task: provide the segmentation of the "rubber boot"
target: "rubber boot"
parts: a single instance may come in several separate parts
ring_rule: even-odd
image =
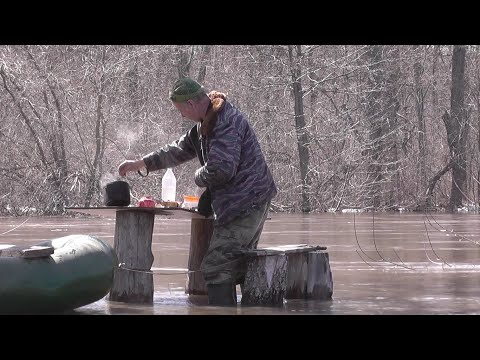
[[[235,286],[230,283],[224,283],[222,284],[213,284],[207,285],[208,299],[208,304],[214,306],[236,306],[237,304],[236,290]]]

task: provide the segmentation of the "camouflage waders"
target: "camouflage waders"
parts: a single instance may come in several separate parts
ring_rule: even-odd
[[[253,208],[251,213],[244,217],[238,217],[224,225],[219,225],[215,226],[209,246],[200,268],[203,274],[207,286],[211,284],[220,284],[227,283],[238,284],[243,282],[246,269],[241,258],[229,254],[235,251],[245,249],[256,249],[268,212],[271,200],[269,200]]]

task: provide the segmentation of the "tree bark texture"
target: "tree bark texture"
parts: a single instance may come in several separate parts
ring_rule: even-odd
[[[446,124],[448,142],[451,156],[454,160],[452,168],[452,179],[449,209],[451,212],[455,208],[462,206],[465,191],[466,175],[466,142],[468,135],[468,126],[464,104],[465,92],[465,60],[466,50],[465,46],[455,45],[453,50],[452,61],[452,75],[451,98],[451,113]]]
[[[434,206],[433,201],[433,192],[436,184],[440,178],[452,168],[452,165],[453,161],[451,160],[446,166],[435,174],[429,181],[429,183],[426,194],[426,199],[425,206],[427,209],[433,206]]]
[[[116,212],[116,217],[114,241],[114,248],[121,266],[115,270],[113,284],[108,300],[132,303],[153,303],[153,275],[151,268],[154,258],[151,250],[154,221],[154,214],[149,212],[144,212],[123,210]]]
[[[422,75],[425,70],[423,64],[417,60],[414,64],[415,99],[415,107],[417,119],[418,139],[418,165],[420,189],[422,195],[427,187],[427,181],[426,160],[427,156],[426,137],[425,108],[425,100],[427,92],[422,83]]]
[[[306,252],[298,252],[294,253],[287,254],[287,283],[285,297],[286,299],[290,299],[303,298],[305,293],[306,283],[308,271],[307,254]]]
[[[333,278],[329,262],[329,256],[328,252],[322,251],[312,251],[308,253],[308,260],[307,283],[305,297],[306,299],[327,300],[331,299],[333,294]]]
[[[286,285],[286,275],[287,261],[285,253],[265,256],[252,256],[248,257],[247,268],[244,285],[243,284],[241,303],[243,305],[255,305],[282,306],[284,300]]]
[[[247,261],[247,271],[242,292],[242,305],[282,305],[285,299],[309,299],[326,300],[331,299],[333,292],[333,280],[329,262],[329,256],[324,247],[299,246],[295,247],[272,250],[274,248],[257,249],[256,253],[252,252],[245,254]]]
[[[306,126],[304,110],[303,97],[304,92],[302,88],[301,75],[302,71],[300,63],[302,55],[300,44],[296,46],[296,59],[293,55],[293,46],[289,45],[289,54],[291,66],[292,81],[294,104],[295,122],[295,126],[297,137],[297,146],[299,154],[300,168],[300,175],[302,183],[302,212],[307,213],[311,211],[311,207],[309,193],[311,182],[308,170],[310,161],[309,142],[310,142]]]
[[[400,60],[399,49],[396,47],[392,47],[392,64],[388,71],[388,75],[386,79],[385,102],[386,107],[385,112],[387,123],[385,127],[388,134],[387,147],[387,174],[390,183],[388,187],[387,204],[390,209],[399,203],[398,195],[400,187],[399,168],[399,140],[398,133],[399,123],[397,114],[401,106],[398,99],[400,92],[399,80],[401,71],[399,66]]]
[[[203,275],[200,270],[201,263],[207,251],[213,231],[213,219],[199,219],[195,218],[191,220],[191,228],[190,247],[188,265],[188,278],[187,282],[186,293],[190,295],[207,295],[207,290]]]
[[[381,205],[381,194],[380,183],[383,177],[382,172],[382,167],[380,164],[380,159],[383,148],[382,142],[380,141],[383,134],[385,124],[382,123],[382,109],[381,100],[384,82],[382,63],[382,59],[383,47],[379,45],[371,45],[368,52],[370,63],[368,67],[371,75],[368,78],[369,86],[367,98],[367,106],[366,111],[368,128],[368,134],[369,144],[366,153],[369,159],[368,172],[367,198],[375,209]]]

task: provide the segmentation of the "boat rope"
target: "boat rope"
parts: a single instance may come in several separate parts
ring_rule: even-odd
[[[4,235],[10,232],[15,230],[25,224],[30,218],[31,217],[27,217],[27,219],[17,226],[12,229],[9,230],[5,232],[0,234],[0,236],[3,235]]]
[[[191,270],[179,272],[171,273],[163,273],[158,271],[146,270],[142,270],[129,268],[125,266],[125,263],[119,263],[118,267],[120,270],[124,270],[133,272],[144,273],[159,275],[172,275],[185,274],[189,274],[193,273],[200,272],[200,270]]]
[[[128,268],[125,263],[119,263],[118,265],[118,269],[123,270],[135,272],[152,274],[165,275],[169,275],[186,274],[188,275],[194,273],[199,273],[202,271],[200,270],[189,270],[180,272],[170,273],[162,273],[158,271],[147,270],[137,269]],[[223,269],[226,265],[237,265],[241,259],[237,258],[235,259],[230,261],[226,263],[215,266],[210,267],[210,270],[219,270]]]

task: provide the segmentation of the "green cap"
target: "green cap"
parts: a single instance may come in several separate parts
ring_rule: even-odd
[[[171,101],[178,102],[184,102],[191,99],[200,94],[205,92],[204,87],[191,78],[186,77],[177,80],[174,84],[171,91],[169,93],[169,97]]]

